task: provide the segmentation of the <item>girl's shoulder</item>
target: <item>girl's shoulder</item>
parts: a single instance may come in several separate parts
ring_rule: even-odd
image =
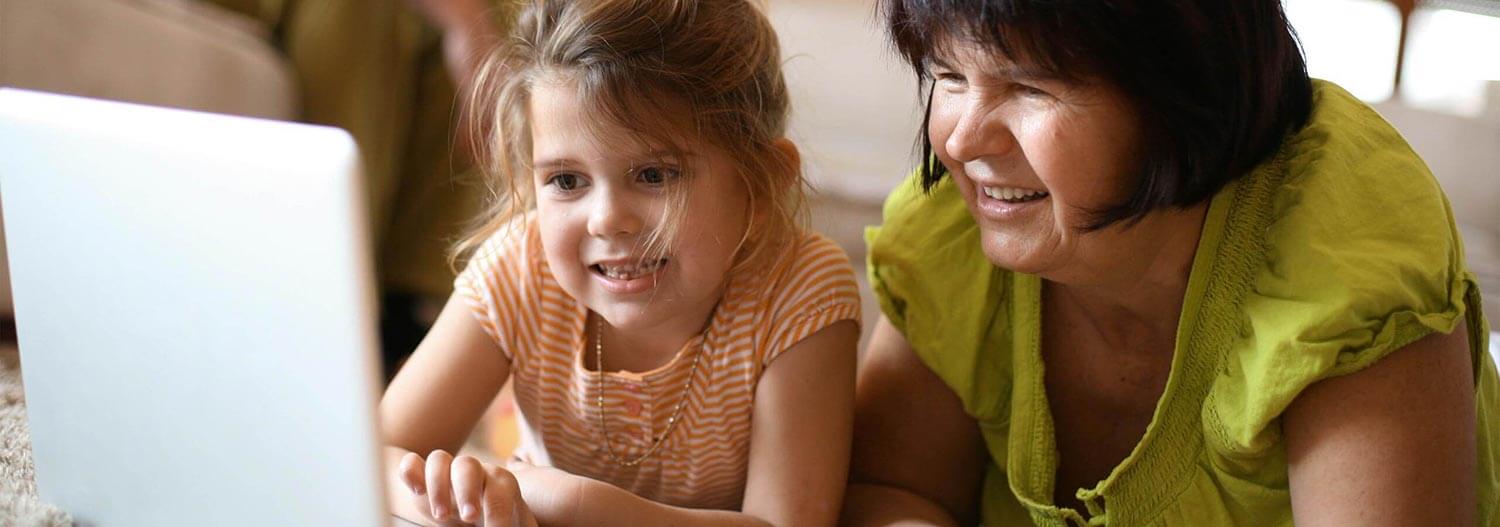
[[[541,245],[535,210],[514,217],[489,227],[489,232],[468,257],[466,267],[484,266],[489,267],[505,262],[526,263],[541,253]],[[520,261],[516,261],[516,257],[524,257]]]
[[[486,332],[495,340],[510,359],[515,359],[516,350],[524,348],[520,344],[527,336],[521,331],[533,326],[521,321],[544,311],[538,308],[548,299],[561,296],[542,294],[548,290],[557,289],[549,274],[542,251],[534,214],[525,214],[499,225],[473,250],[454,282],[454,294],[464,299]],[[555,309],[547,312],[567,312]]]
[[[744,269],[732,278],[721,307],[725,312],[724,320],[735,326],[743,324],[753,328],[757,362],[766,365],[800,341],[833,324],[847,319],[860,325],[862,307],[857,279],[847,253],[834,241],[816,232],[803,231],[762,269]]]
[[[823,235],[812,230],[804,230],[763,269],[744,269],[735,278],[736,283],[744,285],[740,294],[762,299],[762,310],[784,315],[793,310],[809,307],[804,305],[813,299],[828,305],[843,303],[859,304],[858,283],[848,254],[840,245]]]

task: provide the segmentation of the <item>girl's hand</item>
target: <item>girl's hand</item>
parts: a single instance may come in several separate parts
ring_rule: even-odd
[[[454,457],[444,450],[435,450],[424,459],[416,453],[407,453],[401,459],[398,471],[400,479],[410,490],[417,509],[439,525],[482,525],[488,527],[537,527],[537,521],[523,499],[516,477],[506,469],[483,463],[471,456]]]
[[[506,463],[506,468],[519,482],[525,502],[541,523],[552,525],[575,525],[580,501],[584,500],[583,494],[588,486],[593,480],[575,475],[553,467],[538,467],[514,458]]]

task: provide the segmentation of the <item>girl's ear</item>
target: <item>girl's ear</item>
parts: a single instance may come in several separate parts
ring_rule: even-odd
[[[777,138],[772,145],[784,156],[787,162],[787,168],[792,170],[794,173],[800,170],[801,162],[799,149],[791,140],[785,137]]]
[[[781,168],[786,171],[775,181],[779,184],[790,185],[801,185],[801,162],[799,149],[791,140],[785,137],[780,137],[773,141],[772,145],[781,156],[785,163]],[[767,219],[766,203],[756,204],[752,203],[750,221],[751,226],[763,224]]]

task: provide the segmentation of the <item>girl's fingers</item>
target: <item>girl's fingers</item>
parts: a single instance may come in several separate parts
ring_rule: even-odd
[[[521,497],[519,485],[515,477],[509,472],[502,468],[490,466],[485,468],[486,480],[483,495],[484,526],[488,527],[497,526],[534,527],[536,523]]]
[[[481,497],[486,485],[484,469],[479,461],[474,457],[463,455],[456,458],[451,465],[451,482],[459,517],[466,523],[477,524],[481,517]]]
[[[426,457],[426,479],[428,502],[433,518],[439,521],[445,521],[451,519],[455,514],[452,495],[450,470],[453,460],[452,455],[442,450],[435,450]]]
[[[409,452],[401,458],[398,467],[398,476],[401,482],[409,488],[414,496],[422,496],[426,494],[425,473],[425,462],[421,456],[413,452]]]

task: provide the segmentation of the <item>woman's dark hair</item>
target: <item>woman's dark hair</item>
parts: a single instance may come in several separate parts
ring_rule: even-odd
[[[1121,221],[1134,221],[1161,207],[1186,207],[1204,201],[1273,154],[1286,136],[1304,125],[1311,110],[1311,84],[1298,42],[1277,0],[882,0],[889,33],[896,47],[916,71],[928,98],[920,139],[923,159],[920,175],[924,189],[931,190],[948,172],[934,157],[926,132],[931,108],[930,59],[952,42],[972,42],[1009,60],[1020,61],[1063,79],[1101,81],[1118,89],[1134,103],[1143,125],[1141,178],[1134,192],[1122,203],[1097,212],[1089,231]]]

